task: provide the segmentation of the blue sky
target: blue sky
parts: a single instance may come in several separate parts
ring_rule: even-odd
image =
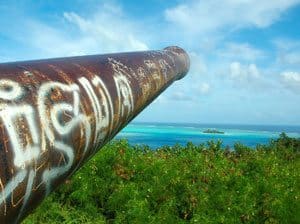
[[[279,124],[300,125],[300,0],[294,0],[185,0],[117,1],[84,0],[62,1],[39,0],[7,1],[2,0],[0,4],[0,62],[78,55],[97,54],[112,52],[153,49],[160,49],[170,45],[177,45],[187,50],[191,58],[191,70],[187,77],[176,83],[166,91],[152,104],[136,118],[136,121],[209,123],[258,124]]]

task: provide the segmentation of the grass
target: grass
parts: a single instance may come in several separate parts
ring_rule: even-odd
[[[221,147],[221,142],[210,142],[200,145],[189,143],[185,146],[166,147],[153,151],[146,146],[140,147],[131,146],[124,140],[113,142],[103,148],[69,180],[56,191],[49,196],[31,215],[24,220],[23,224],[40,223],[181,223],[300,223],[299,211],[300,183],[300,165],[299,161],[300,145],[300,139],[289,138],[285,134],[281,134],[280,138],[272,141],[266,145],[258,145],[254,150],[237,143],[232,151]]]

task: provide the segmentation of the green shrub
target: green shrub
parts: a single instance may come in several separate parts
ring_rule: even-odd
[[[299,154],[300,140],[288,137],[283,133],[279,139],[271,141],[269,145],[258,145],[255,149],[251,149],[237,142],[233,151],[223,147],[220,141],[199,145],[188,143],[185,147],[177,145],[173,147],[166,146],[154,151],[145,146],[131,146],[125,141],[114,141],[103,148],[65,184],[47,198],[38,209],[24,221],[25,224],[34,223],[193,223],[299,223],[299,194],[300,179]]]

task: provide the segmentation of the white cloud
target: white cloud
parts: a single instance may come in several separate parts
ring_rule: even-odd
[[[200,54],[196,54],[195,52],[189,52],[190,61],[191,61],[190,65],[190,69],[189,73],[192,75],[197,76],[201,74],[201,75],[206,73],[207,71],[207,67],[205,62],[203,58]]]
[[[274,0],[270,1],[258,0],[245,0],[241,1],[237,0],[208,0],[204,1],[198,0],[191,0],[186,3],[175,6],[177,7],[170,8],[165,11],[165,16],[167,20],[176,24],[183,28],[186,31],[193,33],[201,33],[218,31],[226,28],[235,29],[247,27],[255,27],[262,28],[267,27],[280,19],[282,13],[291,7],[294,6],[300,2],[299,0]]]
[[[136,50],[146,50],[148,49],[147,45],[136,37],[138,29],[132,21],[127,21],[122,14],[119,8],[117,11],[113,6],[104,8],[107,11],[98,12],[90,18],[84,18],[73,12],[65,12],[64,15],[67,21],[73,24],[80,30],[80,34],[83,39],[87,38],[94,43],[95,47],[99,48],[107,52],[117,51]]]
[[[273,41],[273,42],[277,48],[277,62],[281,65],[286,66],[298,66],[300,69],[300,42],[299,40],[283,39],[277,39]]]
[[[300,65],[300,51],[292,51],[290,52],[281,54],[279,57],[282,64],[283,63],[293,65]]]
[[[27,17],[17,19],[13,26],[13,32],[7,32],[7,34],[17,41],[22,43],[32,50],[29,57],[25,59],[35,58],[56,57],[92,54],[99,54],[124,51],[147,50],[148,46],[143,40],[139,25],[136,21],[131,20],[126,17],[119,5],[113,4],[108,4],[104,3],[95,7],[95,13],[83,16],[73,12],[65,12],[62,14],[59,26],[52,26],[44,22],[31,18],[29,14]],[[22,26],[22,30],[18,29],[18,36],[15,33],[18,26]]]
[[[225,47],[217,51],[217,54],[222,58],[237,60],[237,59],[241,60],[250,61],[256,61],[256,60],[264,58],[266,55],[263,51],[254,47],[247,43],[235,43],[231,42],[226,44]]]
[[[282,72],[281,75],[282,79],[282,83],[289,89],[296,92],[300,93],[300,73],[296,72]]]
[[[231,78],[236,80],[243,81],[248,81],[259,78],[260,77],[260,73],[258,70],[258,69],[255,64],[245,65],[240,64],[242,63],[236,62],[232,62],[230,65],[230,73],[229,73]]]
[[[202,94],[206,94],[210,92],[211,91],[211,87],[210,84],[209,84],[205,82],[203,84],[202,82],[199,86],[198,92]]]
[[[299,40],[295,40],[286,38],[278,38],[272,41],[275,46],[279,49],[282,50],[289,50],[297,48],[297,49],[300,48],[300,42]]]
[[[169,96],[168,99],[176,101],[191,101],[192,99],[192,97],[182,92],[176,91],[177,92],[173,92],[172,95]]]
[[[67,34],[62,30],[57,29],[36,21],[29,21],[25,24],[30,31],[30,37],[26,32],[21,36],[19,40],[32,46],[33,49],[39,50],[41,55],[38,55],[38,57],[56,57],[77,55],[81,55],[88,54],[93,45],[93,40],[86,38],[70,38],[68,34]]]
[[[236,61],[229,64],[229,70],[226,76],[222,76],[225,78],[224,82],[228,81],[237,89],[245,91],[248,95],[253,95],[253,91],[257,91],[261,94],[263,93],[268,95],[272,92],[276,92],[280,91],[280,83],[274,74],[278,74],[276,69],[274,70],[266,68],[262,69],[257,67],[257,65],[253,63],[247,64]]]

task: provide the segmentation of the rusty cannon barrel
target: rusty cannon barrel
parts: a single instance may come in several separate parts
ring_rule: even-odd
[[[174,81],[180,79],[189,71],[189,59],[185,51],[177,47],[169,47],[159,51],[150,51],[75,57],[0,64],[0,208],[0,223],[18,223],[52,191],[67,178],[71,175],[106,143],[111,139],[130,121]]]

